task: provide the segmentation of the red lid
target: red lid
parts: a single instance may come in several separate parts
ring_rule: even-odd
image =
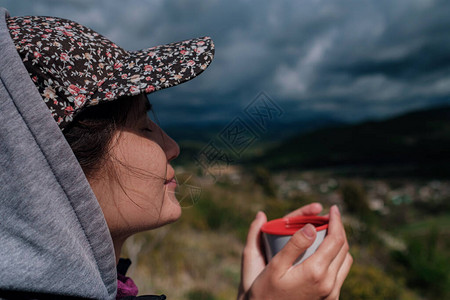
[[[311,224],[316,227],[316,231],[320,231],[328,228],[328,224],[329,218],[321,216],[295,216],[295,217],[275,219],[264,224],[261,229],[262,232],[275,235],[292,235],[307,224]]]

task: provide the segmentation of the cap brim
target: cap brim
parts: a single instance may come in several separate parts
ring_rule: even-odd
[[[137,51],[128,51],[126,56],[118,63],[114,67],[112,75],[100,85],[95,96],[100,99],[113,100],[123,96],[131,96],[144,93],[147,94],[183,83],[197,76],[205,70],[211,64],[214,54],[214,45],[212,40],[208,36],[159,46]]]

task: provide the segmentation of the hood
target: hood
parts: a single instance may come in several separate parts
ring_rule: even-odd
[[[5,9],[0,8],[0,187],[0,290],[22,291],[36,293],[56,294],[99,299],[114,299],[117,287],[117,278],[113,245],[104,216],[83,172],[68,144],[24,66],[10,36],[5,20],[9,15]]]

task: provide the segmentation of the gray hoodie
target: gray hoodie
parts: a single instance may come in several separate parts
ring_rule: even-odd
[[[116,269],[113,245],[103,214],[84,174],[69,146],[25,68],[11,39],[5,20],[8,15],[6,9],[0,8],[0,217],[0,291],[6,290],[65,295],[99,299],[114,299],[117,287]]]

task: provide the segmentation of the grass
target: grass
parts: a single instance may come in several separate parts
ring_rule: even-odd
[[[414,234],[418,234],[421,235],[426,233],[432,228],[436,226],[441,234],[450,235],[450,213],[444,213],[446,214],[435,216],[431,216],[426,218],[426,219],[407,224],[393,230],[399,235],[402,236]]]

